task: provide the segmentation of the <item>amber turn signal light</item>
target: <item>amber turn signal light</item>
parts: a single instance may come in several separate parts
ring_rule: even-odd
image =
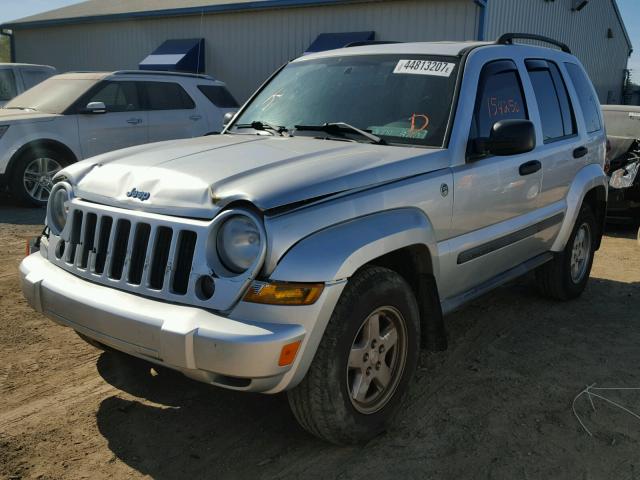
[[[250,287],[245,295],[243,300],[247,302],[275,305],[311,305],[317,300],[322,292],[324,287],[324,283],[287,283],[283,282],[269,283],[254,282]]]
[[[300,345],[302,340],[297,340],[297,341],[287,344],[282,348],[278,364],[280,366],[287,366],[293,363],[294,361]]]

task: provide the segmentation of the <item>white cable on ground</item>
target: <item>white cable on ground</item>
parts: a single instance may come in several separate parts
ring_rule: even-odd
[[[577,399],[586,393],[587,395],[594,412],[595,410],[595,406],[593,402],[593,397],[599,398],[619,408],[628,413],[640,421],[640,415],[632,411],[616,402],[594,392],[595,391],[620,390],[640,390],[640,387],[595,387],[596,383],[589,385],[575,396],[572,403],[572,408],[574,415],[584,430],[591,436],[593,435],[583,422],[577,412],[575,406]]]

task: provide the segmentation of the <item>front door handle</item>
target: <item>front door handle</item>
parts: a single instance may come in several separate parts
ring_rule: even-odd
[[[540,170],[542,166],[541,162],[537,160],[532,160],[534,161],[529,161],[524,163],[520,165],[519,170],[519,175],[523,176],[532,174]]]
[[[194,121],[200,120],[203,117],[200,115],[194,114],[196,115],[191,115],[189,118]]]
[[[588,149],[586,147],[582,146],[573,150],[573,157],[577,159],[578,158],[580,158],[584,156],[588,153]]]
[[[142,119],[138,118],[131,118],[127,120],[127,123],[134,125],[136,125],[142,123]]]

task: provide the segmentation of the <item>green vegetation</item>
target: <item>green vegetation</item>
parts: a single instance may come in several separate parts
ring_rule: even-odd
[[[9,39],[6,35],[1,35],[0,38],[0,62],[10,62],[10,44]]]

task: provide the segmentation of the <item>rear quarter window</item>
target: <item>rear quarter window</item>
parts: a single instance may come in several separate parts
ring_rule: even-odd
[[[591,82],[579,66],[572,63],[565,63],[565,65],[578,96],[578,98],[583,114],[587,131],[589,133],[601,130],[602,126],[599,112],[600,106]]]
[[[225,86],[217,85],[198,85],[198,89],[204,94],[211,103],[220,108],[237,108],[239,104]]]

